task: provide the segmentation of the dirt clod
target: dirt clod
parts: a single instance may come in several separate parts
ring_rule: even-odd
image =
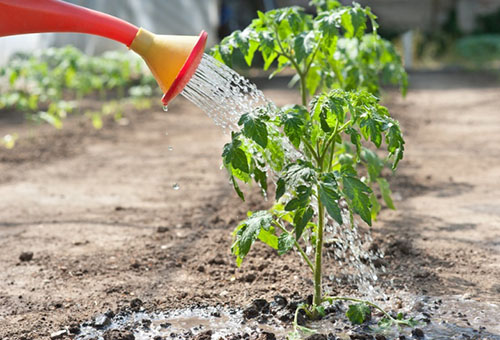
[[[213,334],[212,330],[209,330],[205,331],[196,335],[193,339],[194,340],[211,340],[212,338],[212,334]]]
[[[19,260],[23,262],[27,262],[32,260],[34,255],[34,253],[30,251],[25,251],[27,252],[22,252],[19,257]]]
[[[143,304],[142,300],[139,299],[139,298],[135,298],[130,301],[130,306],[132,310],[138,310]]]
[[[418,328],[416,328],[412,330],[412,335],[417,338],[422,338],[424,337],[424,333],[422,329]]]
[[[157,228],[157,232],[160,233],[165,233],[169,231],[170,229],[168,227],[164,226],[161,226]]]
[[[257,338],[256,340],[276,340],[276,337],[274,333],[266,332],[262,332]]]
[[[134,335],[131,331],[123,330],[118,330],[114,329],[116,330],[111,330],[104,333],[104,340],[135,340],[135,336]]]
[[[313,334],[306,338],[306,340],[326,340],[328,339],[326,335],[322,334]]]

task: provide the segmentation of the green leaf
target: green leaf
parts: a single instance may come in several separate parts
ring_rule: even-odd
[[[392,122],[387,126],[386,138],[387,148],[390,154],[393,155],[394,159],[392,167],[393,171],[396,169],[399,162],[403,157],[404,147],[405,142],[404,142],[401,131],[398,124],[396,122]]]
[[[261,229],[259,234],[258,239],[269,246],[274,249],[278,249],[278,238],[274,233],[274,229],[272,228],[271,227],[269,231],[265,229]],[[272,231],[270,230],[273,229]]]
[[[244,201],[245,201],[243,192],[241,190],[235,178],[231,174],[230,179],[230,180],[234,188],[234,189],[240,198]]]
[[[381,206],[375,194],[375,193],[372,192],[369,197],[370,197],[371,207],[371,217],[374,222],[377,218],[379,211],[380,213],[381,207]]]
[[[298,241],[299,240],[305,228],[311,219],[314,214],[314,210],[310,207],[309,207],[305,210],[301,210],[297,212],[296,213],[294,217],[295,233],[295,237]]]
[[[289,233],[283,232],[278,238],[278,255],[282,255],[286,253],[293,248],[295,241],[294,236]]]
[[[293,211],[297,209],[301,206],[301,202],[299,198],[292,198],[285,206],[285,211]]]
[[[355,145],[356,149],[356,154],[358,158],[360,158],[361,148],[362,148],[361,141],[361,135],[354,129],[350,127],[346,129],[345,132],[350,135],[350,139],[351,143]]]
[[[370,150],[365,148],[363,148],[362,154],[362,158],[364,159],[367,164],[368,173],[370,178],[370,182],[375,182],[380,175],[384,165],[382,160],[377,156],[377,154]]]
[[[302,127],[303,128],[305,124],[304,120],[306,112],[304,108],[299,106],[294,106],[293,108],[287,111],[281,118],[282,122],[284,125],[284,131],[286,135],[294,146],[298,148],[300,144],[301,138],[303,135]]]
[[[395,210],[395,207],[391,195],[392,197],[392,192],[391,192],[389,184],[385,178],[378,178],[377,181],[378,184],[383,198],[388,208]]]
[[[380,147],[382,141],[381,128],[380,123],[376,120],[369,114],[365,114],[361,119],[360,125],[362,129],[362,132],[366,140],[369,138],[377,147]]]
[[[330,12],[322,13],[315,19],[318,24],[319,28],[323,35],[329,38],[338,35],[338,28],[340,28],[340,17],[339,12],[335,11]]]
[[[343,191],[346,196],[351,200],[353,210],[369,225],[371,226],[371,210],[370,212],[371,205],[369,197],[366,193],[371,193],[372,191],[369,187],[358,179],[354,177],[350,176],[345,176],[342,178],[343,186]]]
[[[366,18],[364,10],[357,4],[354,4],[354,7],[350,8],[343,13],[341,17],[341,22],[342,26],[346,31],[345,37],[350,38],[356,37],[361,38],[363,35],[366,28]]]
[[[266,125],[262,118],[253,116],[250,112],[245,114],[243,114],[238,122],[238,125],[243,125],[242,133],[248,138],[252,139],[254,141],[263,148],[267,147],[268,138],[268,134]]]
[[[256,167],[253,168],[254,179],[260,186],[264,195],[267,190],[267,175],[265,171],[262,171]]]
[[[285,192],[286,188],[285,180],[282,178],[281,178],[277,181],[276,188],[276,195],[275,200],[277,201],[282,197]]]
[[[237,139],[239,135],[233,132],[232,135],[232,142],[224,145],[222,156],[224,161],[224,164],[228,165],[230,164],[234,169],[238,169],[245,173],[249,173],[249,169],[248,162],[245,152],[239,147],[241,145],[241,141]]]
[[[287,203],[285,207],[285,211],[293,211],[299,208],[304,208],[308,205],[310,196],[312,192],[311,188],[304,185],[300,185],[297,189],[297,197],[296,197],[292,199]]]
[[[338,223],[342,225],[343,222],[342,218],[341,211],[338,205],[338,201],[340,197],[337,191],[336,183],[330,182],[329,183],[321,182],[319,190],[320,200],[325,207],[329,215]]]
[[[349,305],[348,312],[347,310],[346,315],[351,322],[351,323],[359,325],[370,319],[371,313],[370,307],[362,303],[358,303],[358,304]]]
[[[234,233],[236,239],[232,247],[232,251],[237,257],[237,264],[240,265],[243,259],[249,251],[252,245],[258,237],[262,229],[264,230],[270,231],[272,220],[272,215],[267,211],[258,211],[239,224]]]

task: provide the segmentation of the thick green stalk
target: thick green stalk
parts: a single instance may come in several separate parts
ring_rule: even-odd
[[[320,200],[318,200],[318,215],[319,213],[318,221],[318,225],[316,245],[315,254],[315,260],[314,283],[314,287],[313,306],[320,306],[322,302],[322,254],[323,242],[324,220],[325,214],[324,207]]]
[[[302,104],[303,106],[307,106],[307,95],[306,80],[305,75],[300,75],[300,87],[302,100]]]

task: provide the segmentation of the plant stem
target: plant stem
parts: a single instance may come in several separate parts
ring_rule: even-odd
[[[300,78],[301,88],[300,87],[302,100],[302,105],[305,106],[307,105],[307,97],[306,80],[305,75],[299,74]]]
[[[313,272],[316,270],[314,270],[314,266],[313,264],[307,256],[307,255],[304,251],[300,246],[296,240],[295,239],[294,245],[295,243],[295,246],[305,261]]]
[[[315,260],[314,283],[314,287],[313,306],[320,306],[323,300],[322,295],[322,256],[323,240],[324,218],[324,207],[320,200],[318,200],[318,215],[319,213],[318,221],[318,225],[316,245],[315,254]],[[316,309],[314,309],[313,313],[316,314]],[[319,193],[319,187],[318,190]]]

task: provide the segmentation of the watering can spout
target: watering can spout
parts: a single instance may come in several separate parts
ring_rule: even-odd
[[[51,32],[71,32],[97,35],[121,42],[140,55],[146,62],[164,94],[162,101],[165,106],[180,93],[196,70],[202,58],[207,37],[207,33],[203,31],[199,36],[188,36],[156,35],[146,30],[135,26],[125,21],[109,15],[58,0],[0,0],[0,37],[19,34]]]
[[[148,66],[164,93],[162,101],[165,106],[176,96],[180,93],[196,70],[201,60],[206,42],[207,34],[203,30],[199,36],[157,35],[156,35],[140,27],[135,38],[129,47],[143,58],[146,62]]]

